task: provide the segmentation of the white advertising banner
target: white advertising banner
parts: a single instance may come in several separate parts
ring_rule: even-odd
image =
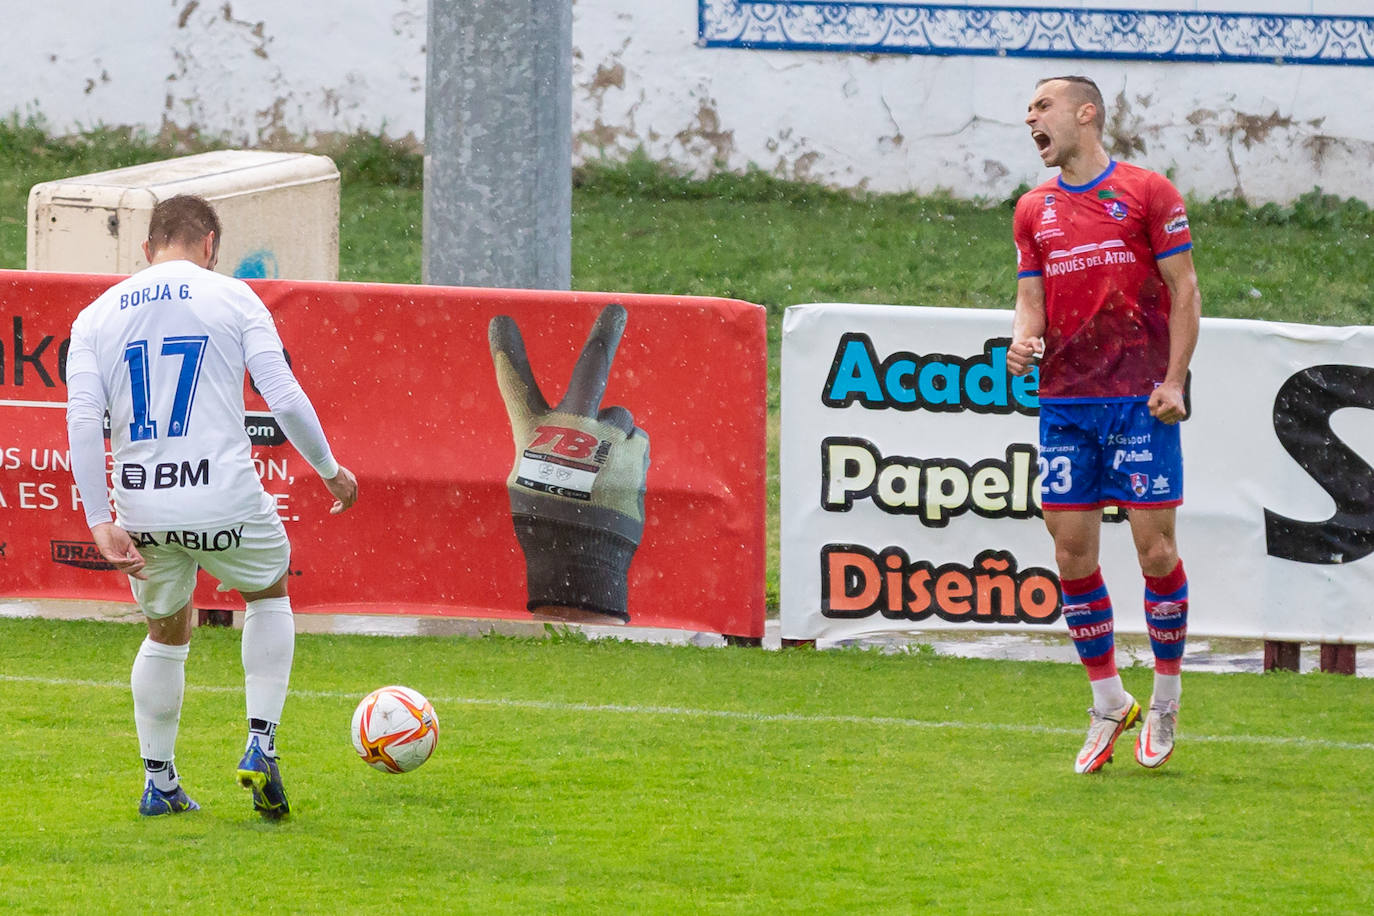
[[[1063,633],[1052,544],[1040,515],[1040,485],[1051,485],[1057,469],[1039,463],[1037,376],[1011,377],[1005,366],[1011,311],[833,304],[789,307],[782,326],[780,630],[784,639],[839,639],[949,629]],[[1374,642],[1374,344],[1374,328],[1337,328],[1204,318],[1190,385],[1191,416],[1182,427],[1185,485],[1177,536],[1190,589],[1189,631],[1194,635],[1330,642]],[[1143,584],[1128,524],[1105,523],[1100,558],[1121,632],[1144,633]]]

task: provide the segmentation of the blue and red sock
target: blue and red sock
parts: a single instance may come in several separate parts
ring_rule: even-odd
[[[1188,610],[1188,588],[1187,579],[1181,560],[1170,573],[1162,577],[1145,576],[1144,607],[1148,632],[1155,659],[1155,671],[1157,675],[1179,676],[1185,648]]]
[[[1088,576],[1076,579],[1060,579],[1063,602],[1062,614],[1080,659],[1087,670],[1090,679],[1094,682],[1117,676],[1115,660],[1113,607],[1099,567]]]

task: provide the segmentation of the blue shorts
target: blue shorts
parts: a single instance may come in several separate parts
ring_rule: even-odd
[[[1039,474],[1040,491],[1043,510],[1088,510],[1110,505],[1145,508],[1168,508],[1181,504],[1183,497],[1183,472],[1179,424],[1165,424],[1151,415],[1146,400],[1118,402],[1041,402]]]

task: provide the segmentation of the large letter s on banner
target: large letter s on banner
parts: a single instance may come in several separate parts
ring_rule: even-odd
[[[1273,412],[1274,430],[1281,444],[1294,459],[1335,501],[1336,513],[1323,522],[1300,522],[1265,509],[1266,549],[1270,556],[1311,564],[1330,565],[1357,561],[1374,551],[1374,469],[1335,435],[1329,422],[1336,411],[1346,407],[1374,409],[1374,368],[1348,365],[1319,365],[1300,371],[1286,381],[1276,396]]]

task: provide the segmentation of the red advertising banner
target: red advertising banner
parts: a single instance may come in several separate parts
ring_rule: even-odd
[[[528,524],[517,541],[513,503],[527,523],[547,503],[583,498],[594,515],[591,480],[608,455],[611,426],[630,432],[637,449],[617,471],[625,484],[606,518],[636,515],[635,500],[642,499],[642,535],[621,588],[630,623],[755,637],[763,634],[766,351],[764,309],[746,302],[709,298],[287,281],[251,281],[273,314],[295,373],[316,408],[337,458],[359,477],[360,501],[341,517],[327,514],[332,500],[313,471],[284,439],[259,396],[248,389],[246,423],[263,486],[275,496],[293,546],[289,586],[296,611],[528,618],[527,554],[579,549]],[[130,600],[126,577],[109,570],[94,550],[70,473],[65,424],[65,361],[71,322],[79,311],[119,277],[0,270],[0,597]],[[194,600],[199,608],[242,607],[203,575]],[[553,407],[525,416],[541,395]],[[522,351],[530,371],[521,379]]]

